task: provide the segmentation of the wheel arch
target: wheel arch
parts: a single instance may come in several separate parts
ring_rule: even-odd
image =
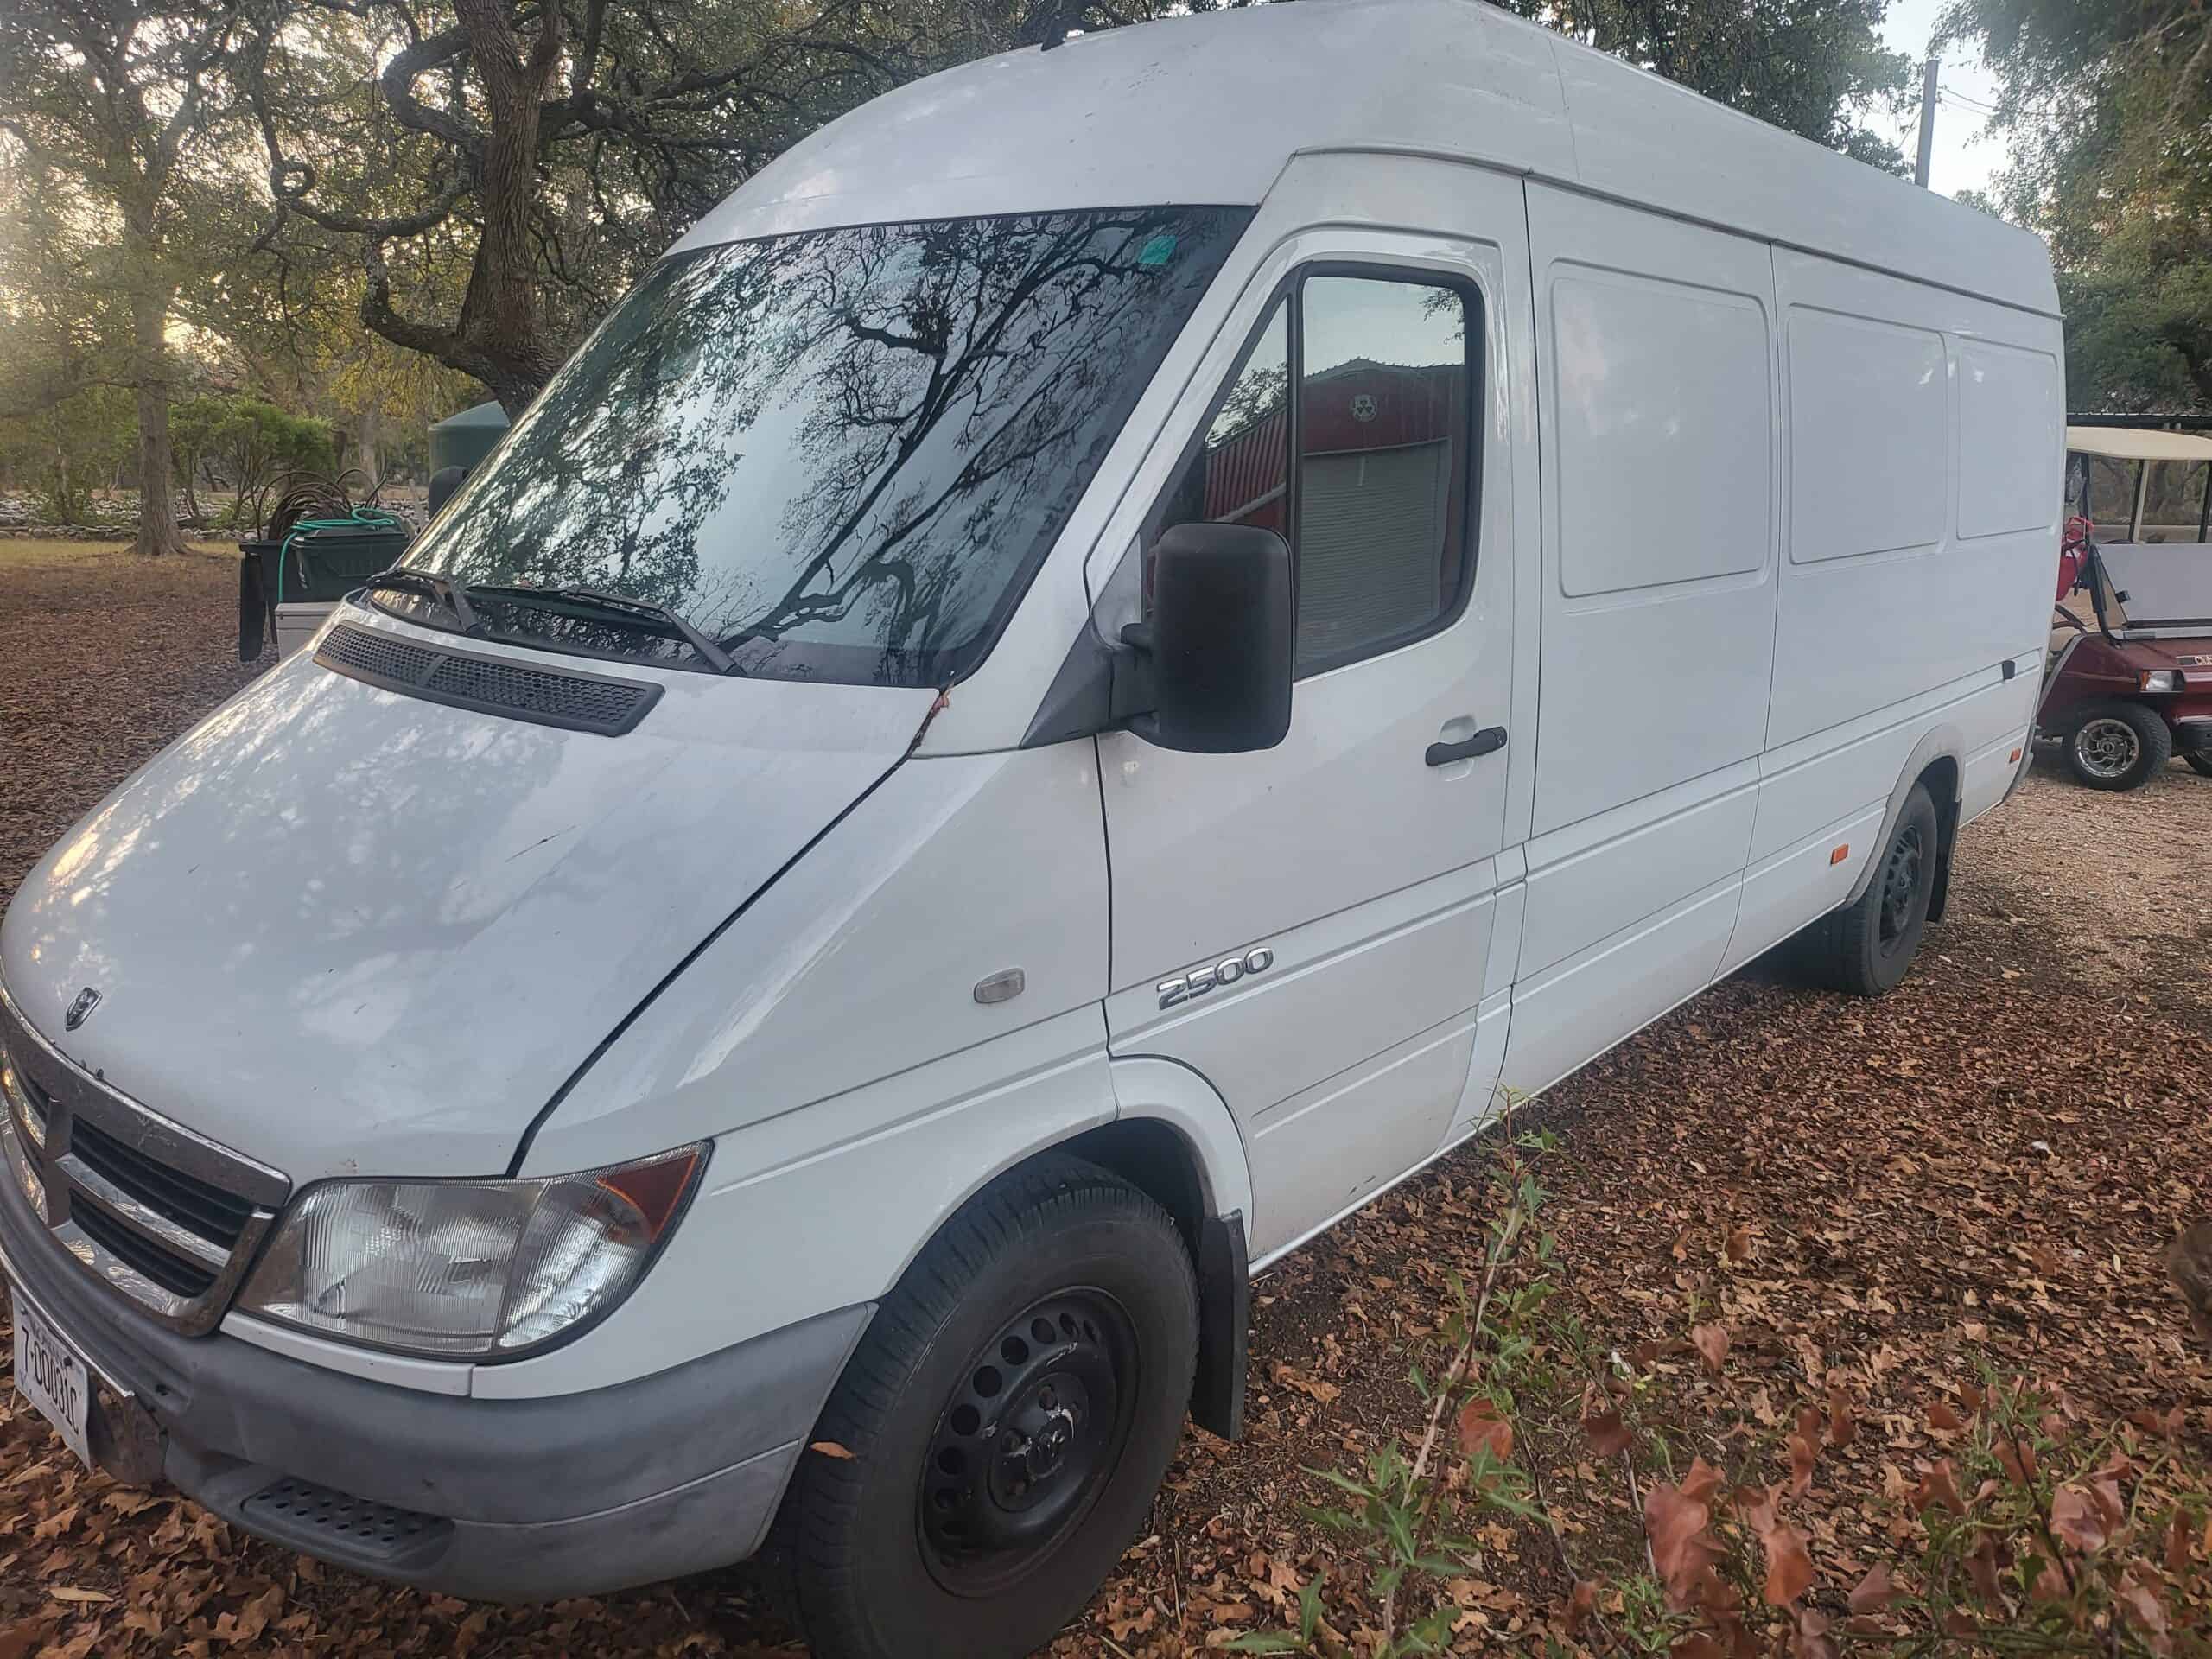
[[[1076,1133],[1048,1151],[1084,1158],[1114,1173],[1160,1203],[1175,1222],[1196,1268],[1199,1288],[1198,1356],[1191,1404],[1193,1421],[1226,1440],[1241,1436],[1249,1319],[1249,1241],[1253,1198],[1242,1135],[1224,1102],[1203,1076],[1179,1062],[1149,1057],[1114,1061],[1111,1070],[1118,1114],[1113,1121]]]
[[[1855,904],[1870,887],[1881,863],[1880,849],[1887,846],[1913,787],[1924,783],[1936,810],[1939,830],[1939,847],[1934,888],[1929,913],[1930,920],[1941,920],[1948,893],[1952,851],[1957,831],[1964,766],[1964,743],[1956,728],[1946,723],[1924,733],[1901,769],[1888,801],[1880,830],[1874,842],[1875,855],[1867,860],[1844,904]]]

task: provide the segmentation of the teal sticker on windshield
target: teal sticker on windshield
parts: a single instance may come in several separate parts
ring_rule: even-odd
[[[1138,263],[1141,268],[1158,268],[1168,264],[1173,257],[1179,240],[1173,233],[1161,232],[1150,238],[1140,252]]]

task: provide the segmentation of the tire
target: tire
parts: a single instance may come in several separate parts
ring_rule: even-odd
[[[2186,753],[2183,757],[2188,766],[2199,775],[2212,778],[2212,749],[2201,749]]]
[[[2062,744],[2069,770],[2078,782],[2092,789],[2117,791],[2137,789],[2165,767],[2172,751],[2171,734],[2164,719],[2144,704],[2122,701],[2096,702],[2077,712],[2066,727]]]
[[[804,1452],[785,1506],[799,1617],[817,1659],[1015,1659],[1046,1643],[1084,1605],[1138,1531],[1178,1445],[1189,1401],[1197,1349],[1198,1294],[1190,1256],[1172,1218],[1149,1198],[1091,1164],[1052,1156],[1000,1178],[968,1202],[925,1247],[880,1306],[824,1408],[815,1438],[850,1450],[850,1459]]]
[[[1904,979],[1917,951],[1931,903],[1941,845],[1941,827],[1934,804],[1924,785],[1916,782],[1878,859],[1868,887],[1858,900],[1819,919],[1800,937],[1800,959],[1813,979],[1830,988],[1856,996],[1885,995]]]

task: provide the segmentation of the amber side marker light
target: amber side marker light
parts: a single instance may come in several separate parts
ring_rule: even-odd
[[[2020,759],[2024,751],[2019,747],[2013,747],[2008,757],[2008,763],[2017,763]]]
[[[696,1149],[687,1149],[657,1160],[613,1171],[597,1177],[597,1185],[620,1198],[635,1210],[647,1229],[646,1240],[657,1243],[680,1208],[703,1160]]]
[[[1849,856],[1849,848],[1848,843],[1837,845],[1832,851],[1829,861],[1831,866],[1840,864]]]

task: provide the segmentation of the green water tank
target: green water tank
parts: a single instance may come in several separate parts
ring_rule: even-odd
[[[480,404],[433,424],[429,430],[429,464],[433,474],[452,465],[471,469],[503,438],[510,423],[503,409],[496,400]]]

